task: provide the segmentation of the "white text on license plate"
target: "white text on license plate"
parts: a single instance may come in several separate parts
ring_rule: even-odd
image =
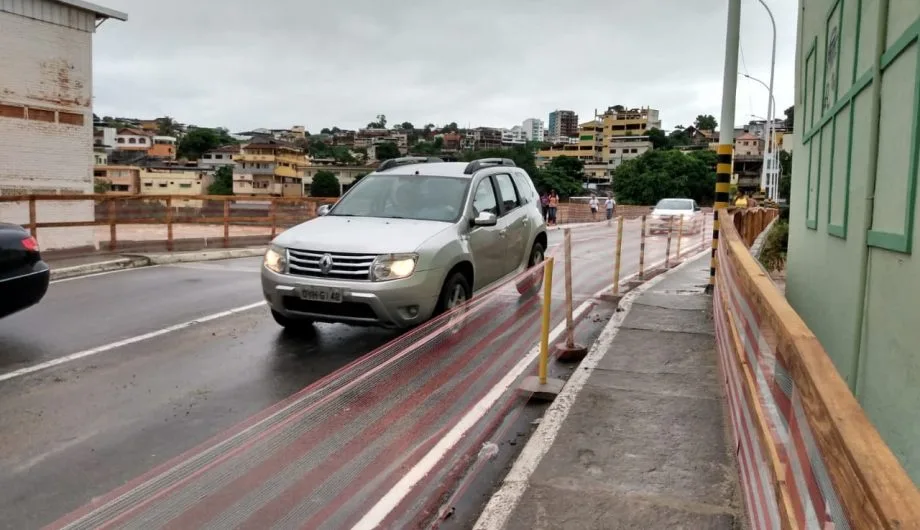
[[[302,299],[308,301],[335,303],[342,303],[342,289],[325,287],[302,287],[300,293]]]

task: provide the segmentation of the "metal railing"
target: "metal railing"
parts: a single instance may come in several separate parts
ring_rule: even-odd
[[[43,248],[50,250],[73,250],[86,249],[115,251],[136,248],[164,247],[168,251],[191,248],[188,240],[209,239],[226,248],[235,244],[265,243],[284,229],[315,217],[319,205],[333,203],[335,199],[296,197],[257,197],[197,195],[145,195],[75,194],[71,195],[36,195],[0,196],[0,219],[20,225],[29,230]],[[92,231],[78,234],[75,230],[81,228]]]
[[[920,493],[865,414],[815,336],[785,299],[748,248],[778,212],[756,207],[748,210],[719,210],[720,235],[713,309],[720,363],[730,409],[743,490],[752,526],[756,529],[842,528],[865,529],[920,528]]]

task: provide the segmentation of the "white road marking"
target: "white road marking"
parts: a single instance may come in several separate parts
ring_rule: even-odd
[[[265,300],[209,315],[157,330],[100,346],[71,354],[42,363],[30,366],[0,375],[0,382],[6,381],[74,361],[154,338],[191,327],[195,325],[212,321],[243,312],[265,305]]]
[[[566,383],[561,394],[557,397],[544,415],[538,427],[526,445],[503,481],[502,486],[492,497],[474,526],[474,530],[499,530],[505,527],[509,519],[529,485],[529,479],[553,444],[555,439],[579,394],[601,359],[605,356],[630,310],[635,299],[665,279],[669,275],[665,273],[654,278],[626,294],[620,302],[620,306],[624,309],[615,313],[591,348],[588,354]],[[710,250],[704,250],[688,258],[669,272],[676,271],[690,264],[702,256],[708,254]]]
[[[235,267],[231,267],[216,265],[185,263],[178,263],[176,264],[172,264],[164,265],[164,267],[196,270],[224,272],[249,273],[247,274],[259,273],[261,269],[261,265],[255,265],[251,268]]]
[[[540,353],[537,344],[523,359],[456,423],[426,455],[401,478],[362,518],[352,530],[370,530],[378,527],[385,519],[405,498],[411,491],[463,437],[469,430],[489,412],[494,404],[501,396],[534,361]],[[537,457],[533,469],[546,452],[574,400],[574,395],[582,387],[574,388],[564,393],[573,396],[566,399],[557,398],[553,406],[564,411],[549,438],[549,443],[544,447],[539,446],[531,451],[537,451]],[[593,306],[593,300],[612,289],[613,283],[593,294],[592,299],[581,304],[573,313],[573,319],[577,321]],[[663,279],[666,275],[660,275],[624,296],[627,306],[640,294]],[[554,343],[563,333],[567,324],[563,321],[550,332],[549,343]],[[576,374],[584,373],[584,381],[600,358],[596,352],[594,365],[582,364],[587,370],[576,370]],[[609,325],[617,326],[628,311],[616,312]],[[523,487],[513,488],[517,497],[511,505],[512,510],[526,488],[526,482]],[[623,285],[639,275],[635,273],[620,280]],[[663,259],[649,265],[649,270],[665,264]],[[671,270],[677,270],[685,264],[708,251],[704,251]],[[602,345],[596,343],[592,350],[606,352]],[[505,525],[503,521],[500,526],[486,526],[481,528],[500,528]],[[575,376],[574,374],[564,388],[569,388]],[[506,514],[502,511],[505,521],[512,511],[508,509]],[[605,339],[612,341],[615,331]]]

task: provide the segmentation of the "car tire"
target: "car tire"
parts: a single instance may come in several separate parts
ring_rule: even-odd
[[[467,308],[461,306],[472,298],[472,289],[466,276],[459,272],[455,272],[446,280],[441,290],[435,312],[435,316],[451,311],[460,305],[461,309],[453,312],[451,316],[445,324],[452,335],[461,332],[466,319]]]
[[[300,332],[312,330],[313,320],[306,318],[296,318],[288,317],[274,310],[271,310],[271,314],[275,322],[287,330],[296,332]]]
[[[531,274],[526,274],[517,282],[516,287],[520,295],[525,298],[537,293],[543,285],[544,273],[542,267],[539,271],[535,271]],[[540,242],[535,242],[532,248],[528,259],[527,268],[528,270],[532,269],[545,260],[545,250]]]
[[[435,314],[440,315],[471,299],[472,295],[472,289],[465,275],[459,272],[455,272],[446,280],[441,290],[436,308]]]

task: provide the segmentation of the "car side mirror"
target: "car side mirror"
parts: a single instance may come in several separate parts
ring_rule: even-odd
[[[324,216],[328,214],[331,209],[331,205],[327,204],[320,205],[316,212],[318,217],[319,216]]]
[[[497,225],[497,216],[493,213],[486,211],[480,213],[473,221],[473,226],[480,226],[484,227]]]

